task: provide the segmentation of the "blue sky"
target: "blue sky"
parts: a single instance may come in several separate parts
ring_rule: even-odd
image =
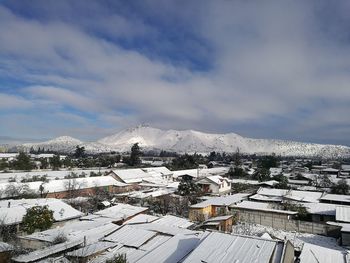
[[[160,0],[126,1],[76,1],[54,0],[28,1],[0,1],[0,143],[15,140],[40,140],[67,134],[83,140],[94,140],[128,127],[143,123],[166,129],[194,129],[214,133],[235,132],[247,137],[288,139],[292,140],[350,145],[350,9],[350,1],[219,1],[195,0],[164,1]]]

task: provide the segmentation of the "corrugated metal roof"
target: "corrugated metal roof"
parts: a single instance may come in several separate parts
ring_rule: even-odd
[[[270,212],[282,214],[294,215],[298,213],[293,211],[280,210],[276,208],[270,203],[256,202],[248,201],[244,201],[240,203],[231,207],[235,208],[239,208],[252,210]]]
[[[205,201],[191,206],[191,208],[202,208],[206,207],[210,205],[219,206],[229,206],[233,204],[241,201],[249,196],[249,194],[237,193],[239,194],[227,195],[228,196],[213,197],[206,200]]]
[[[170,215],[166,215],[157,220],[153,223],[158,224],[160,224],[168,226],[174,226],[182,228],[187,228],[193,225],[194,224],[187,219],[175,216]]]
[[[232,262],[249,263],[253,262],[260,263],[267,263],[272,261],[273,256],[277,243],[277,242],[269,240],[251,237],[224,234],[215,232],[208,233],[206,235],[198,246],[182,263],[192,263],[213,262],[217,263]]]
[[[105,238],[104,240],[112,242],[117,242],[121,244],[137,248],[139,247],[156,235],[156,233],[155,232],[137,228],[132,227],[128,225],[125,225],[119,229],[115,232]]]
[[[109,248],[111,248],[117,246],[117,243],[109,242],[97,242],[92,244],[91,244],[73,251],[67,253],[68,256],[75,257],[87,257],[106,250]]]
[[[21,255],[12,259],[16,262],[31,262],[39,260],[50,256],[51,255],[56,254],[60,252],[65,251],[69,249],[79,245],[83,243],[83,240],[77,240],[79,241],[74,241],[66,242],[48,247],[45,248],[40,250],[37,250],[27,254]]]
[[[7,225],[16,224],[21,223],[24,215],[26,214],[27,209],[36,206],[43,206],[47,205],[49,209],[53,211],[53,216],[56,221],[62,221],[70,219],[78,218],[84,214],[75,209],[61,200],[52,198],[46,198],[48,199],[41,198],[43,199],[32,199],[10,200],[6,200],[0,201],[0,218],[4,220],[3,223]],[[8,206],[10,202],[10,208]]]
[[[199,243],[200,237],[193,235],[176,235],[164,243],[148,253],[137,261],[138,263],[161,262],[175,263],[180,261],[194,249]]]
[[[304,243],[304,245],[300,255],[300,263],[323,263],[338,262],[338,263],[345,262],[343,263],[348,262],[347,257],[344,251],[329,248],[308,243]]]
[[[112,218],[116,220],[122,220],[130,217],[140,213],[145,212],[149,208],[134,206],[126,204],[119,203],[109,208],[96,212],[95,215],[99,215],[105,217]]]
[[[126,225],[132,224],[149,223],[154,221],[158,219],[159,219],[159,217],[151,215],[145,214],[140,214],[123,223]]]
[[[324,196],[319,199],[321,200],[332,201],[345,202],[349,202],[350,204],[350,196],[348,195],[329,194],[328,194],[324,195]]]
[[[350,222],[350,207],[342,206],[337,206],[336,209],[336,221],[345,222]]]

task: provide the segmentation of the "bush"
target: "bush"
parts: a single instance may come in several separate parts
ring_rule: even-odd
[[[113,257],[113,258],[106,261],[106,263],[127,263],[127,259],[126,254],[119,254]]]

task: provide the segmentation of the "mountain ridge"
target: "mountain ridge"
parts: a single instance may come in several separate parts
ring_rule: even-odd
[[[164,130],[151,127],[147,125],[140,125],[135,127],[122,130],[115,134],[100,139],[95,142],[84,142],[69,136],[62,136],[45,142],[37,143],[28,143],[20,145],[20,147],[37,149],[39,147],[55,151],[71,152],[75,150],[76,145],[84,146],[87,152],[92,153],[108,152],[113,151],[124,152],[129,151],[131,146],[135,143],[139,143],[143,150],[153,150],[158,151],[163,150],[181,153],[208,153],[212,151],[225,152],[234,152],[239,148],[242,153],[253,154],[274,154],[285,156],[297,156],[314,157],[318,156],[327,158],[350,157],[350,147],[341,145],[336,145],[320,144],[270,139],[258,139],[248,138],[232,132],[224,134],[212,133],[205,133],[200,131],[190,130]]]

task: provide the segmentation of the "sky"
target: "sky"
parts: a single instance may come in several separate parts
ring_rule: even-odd
[[[135,0],[129,1],[107,0],[92,1],[86,0],[29,0],[0,1],[0,142],[45,140],[63,135],[69,135],[82,140],[92,141],[114,133],[122,129],[144,123],[162,129],[191,129],[214,133],[234,132],[246,137],[283,139],[310,142],[350,145],[350,0],[311,1],[179,0],[175,1],[153,0]]]

